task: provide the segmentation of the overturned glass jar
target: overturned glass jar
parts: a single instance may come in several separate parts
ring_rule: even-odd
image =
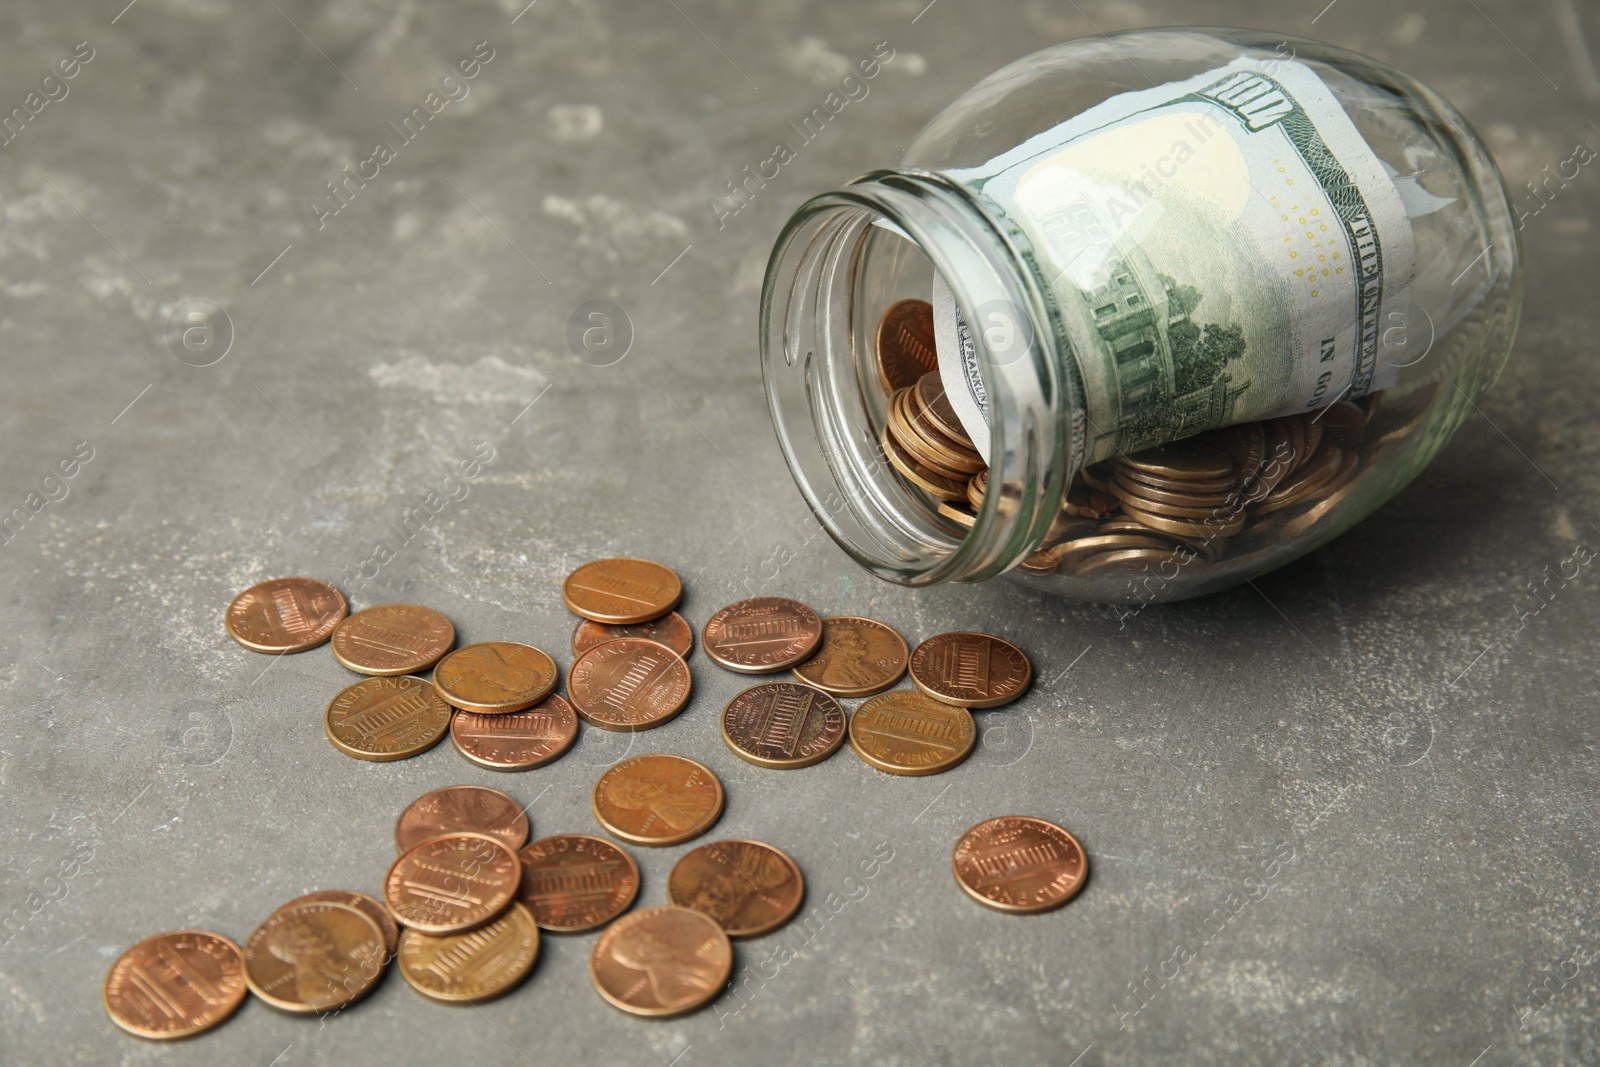
[[[1522,301],[1517,231],[1502,179],[1485,148],[1448,102],[1406,75],[1351,52],[1299,39],[1235,30],[1155,30],[1066,43],[1031,55],[989,76],[943,111],[920,133],[896,168],[876,171],[802,205],[785,226],[769,262],[762,299],[760,343],[770,412],[792,473],[817,518],[850,556],[881,577],[911,586],[1003,575],[1079,599],[1135,604],[1190,598],[1261,574],[1324,544],[1400,490],[1436,455],[1505,363]]]

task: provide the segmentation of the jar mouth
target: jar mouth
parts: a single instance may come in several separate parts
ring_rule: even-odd
[[[989,579],[1022,561],[1044,538],[1082,453],[1078,435],[1067,433],[1082,405],[1075,384],[1063,374],[1049,304],[1021,264],[1020,252],[967,192],[934,171],[875,171],[838,190],[811,198],[794,213],[779,238],[766,271],[760,317],[763,375],[770,413],[788,466],[814,515],[835,541],[863,567],[888,580],[910,586]],[[879,444],[888,399],[876,378],[874,343],[878,318],[894,300],[930,294],[915,283],[934,272],[943,277],[972,330],[974,367],[986,396],[990,444],[987,488],[970,531],[938,513],[931,498],[906,483],[888,462]],[[983,326],[985,309],[1004,308],[1026,341],[1001,344]]]

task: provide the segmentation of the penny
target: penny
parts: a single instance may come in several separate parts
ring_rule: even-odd
[[[822,641],[822,620],[812,609],[794,600],[775,597],[757,597],[728,605],[713,615],[704,627],[702,639],[706,654],[721,666],[740,673],[767,673],[789,668],[809,657]]]
[[[1173,480],[1194,480],[1205,481],[1220,478],[1233,478],[1234,463],[1232,458],[1217,441],[1209,436],[1202,440],[1192,439],[1159,446],[1129,455],[1118,456],[1112,461],[1114,467],[1123,466],[1145,474]]]
[[[918,408],[942,434],[953,440],[970,444],[970,440],[944,389],[942,375],[936,370],[923,375],[915,386]]]
[[[894,690],[868,699],[856,711],[848,727],[852,747],[864,761],[888,773],[919,776],[942,772],[959,764],[968,757],[976,744],[977,728],[971,714],[965,708],[946,704],[915,690]]]
[[[877,329],[875,350],[878,378],[886,393],[892,393],[901,388],[913,385],[923,374],[937,369],[937,353],[934,335],[933,309],[929,302],[918,299],[906,299],[891,305],[880,319]]]
[[[243,947],[246,980],[252,993],[275,1009],[298,1014],[323,1013],[347,1006],[370,992],[381,978],[387,954],[383,932],[375,921],[355,906],[328,901],[293,902],[278,909],[250,935]]]
[[[862,697],[886,690],[894,685],[905,672],[908,660],[908,646],[899,633],[883,623],[860,617],[840,616],[822,620],[822,640],[816,654],[791,670],[798,679],[836,696]]]
[[[668,877],[667,896],[670,903],[709,915],[733,938],[755,937],[772,931],[788,922],[799,908],[804,896],[804,880],[798,867],[785,853],[767,844],[749,840],[724,840],[699,846],[679,859]]]
[[[844,708],[834,697],[812,686],[789,682],[774,682],[755,686],[736,695],[725,707],[721,721],[722,737],[735,754],[748,762],[771,768],[789,769],[809,766],[831,756],[842,744],[847,731],[847,720]]]
[[[580,655],[597,645],[613,639],[629,637],[648,639],[666,645],[681,657],[687,658],[693,649],[694,632],[687,620],[677,612],[670,612],[663,616],[643,623],[627,625],[611,625],[581,620],[573,632],[571,642],[574,655]]]
[[[958,886],[975,900],[995,910],[1014,913],[1038,913],[1063,905],[1080,891],[1087,877],[1086,853],[1076,838],[1061,827],[1041,819],[1023,816],[1003,816],[982,822],[962,835],[952,853],[952,865]]]
[[[665,645],[639,638],[621,638],[599,644],[577,658],[568,674],[567,692],[579,716],[594,726],[616,731],[638,731],[660,726],[674,718],[685,707],[691,688],[691,674],[683,659]]]
[[[606,771],[598,780],[592,794],[592,808],[602,827],[614,836],[643,846],[667,846],[677,844],[703,834],[717,821],[723,809],[724,793],[720,781],[707,767],[691,759],[668,754],[649,754],[622,760]]]
[[[335,747],[350,756],[369,761],[390,761],[412,757],[433,747],[449,729],[452,710],[429,681],[413,677],[370,677],[345,688],[328,704],[324,718],[326,734]]]
[[[956,501],[966,496],[966,484],[948,475],[941,474],[921,464],[885,429],[880,435],[880,444],[890,464],[915,487],[943,501]]]
[[[563,599],[569,609],[586,619],[600,623],[621,625],[642,623],[666,614],[675,607],[682,595],[682,584],[677,574],[663,565],[642,559],[617,558],[593,561],[578,568],[567,577],[562,590]]]
[[[384,880],[384,900],[399,924],[431,935],[465,932],[490,922],[506,910],[515,898],[522,870],[514,852],[496,839],[480,834],[458,833],[430,839],[403,854],[391,866]]]
[[[221,1024],[241,1006],[247,994],[242,951],[231,939],[202,930],[186,929],[164,933],[142,940],[125,951],[109,970],[102,991],[104,1007],[115,1025],[134,1035],[153,1040],[171,1040],[195,1035]]]
[[[232,638],[245,647],[258,652],[283,654],[309,650],[327,641],[349,610],[343,594],[330,584],[311,578],[289,577],[260,582],[241,593],[230,603],[225,615],[225,627]]]
[[[331,649],[336,659],[351,671],[378,676],[391,676],[413,674],[431,667],[450,650],[455,640],[455,628],[443,614],[425,607],[408,604],[389,604],[368,608],[350,615],[337,625],[331,639]]]
[[[938,635],[921,643],[910,657],[910,673],[914,684],[937,700],[970,708],[990,708],[1012,701],[1026,689],[1031,679],[1031,665],[1025,654],[1015,646],[997,637],[979,633],[953,632]]]
[[[605,1000],[622,1011],[641,1016],[663,1017],[682,1014],[703,1006],[719,994],[731,976],[733,957],[729,937],[712,918],[690,909],[668,905],[641,909],[616,920],[598,937],[590,958],[590,973],[596,989]]]
[[[375,898],[365,893],[347,890],[323,890],[306,894],[291,901],[285,907],[305,902],[333,902],[357,908],[378,926],[383,937],[387,955],[392,956],[396,950],[399,936],[399,928],[393,917],[382,903]]]
[[[448,729],[457,750],[471,762],[493,770],[516,771],[530,769],[552,761],[565,753],[575,740],[578,732],[577,717],[569,703],[559,695],[551,695],[533,707],[512,713],[487,715],[457,710]]]
[[[636,863],[628,853],[605,839],[583,834],[561,834],[536,841],[522,849],[519,855],[523,870],[519,899],[542,929],[561,932],[583,932],[604,925],[629,908],[639,892],[640,874]]]
[[[455,833],[477,833],[493,838],[512,851],[519,849],[527,840],[530,828],[528,817],[520,804],[505,793],[491,788],[473,785],[458,785],[429,792],[409,804],[397,820],[394,835],[397,852],[403,853],[432,838]]]
[[[498,714],[522,710],[543,700],[555,687],[559,675],[554,661],[542,650],[521,643],[496,641],[469,645],[447,655],[435,667],[433,680],[441,695],[455,707],[481,714]]]
[[[515,902],[503,915],[488,924],[468,932],[446,935],[430,935],[408,928],[402,935],[397,960],[404,981],[426,998],[447,1003],[481,1003],[511,990],[526,977],[538,958],[540,945],[539,929],[528,909]]]
[[[1231,536],[1243,529],[1248,517],[1245,511],[1224,512],[1212,517],[1191,520],[1171,518],[1141,509],[1125,503],[1123,509],[1127,516],[1157,531],[1183,537],[1201,540]]]

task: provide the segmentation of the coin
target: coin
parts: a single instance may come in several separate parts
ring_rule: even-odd
[[[910,657],[910,673],[914,684],[937,700],[970,708],[991,708],[1014,700],[1026,689],[1031,679],[1031,665],[1025,654],[1015,646],[997,637],[981,633],[953,632],[938,635],[921,643]]]
[[[371,677],[344,688],[329,704],[325,712],[325,732],[335,747],[348,755],[368,761],[390,761],[412,757],[433,747],[449,729],[452,710],[429,681],[413,677]]]
[[[687,658],[693,649],[694,633],[688,622],[677,612],[670,613],[644,623],[628,625],[611,625],[581,620],[573,632],[571,643],[574,655],[580,655],[597,645],[616,638],[633,637],[656,641],[670,648],[681,657]]]
[[[283,654],[308,650],[326,642],[349,610],[343,594],[330,584],[312,578],[290,577],[260,582],[241,593],[230,603],[225,616],[225,626],[230,636],[242,646],[258,652]]]
[[[662,565],[642,559],[616,558],[593,561],[579,567],[567,577],[562,590],[563,599],[569,609],[586,619],[599,623],[625,625],[646,622],[665,614],[675,607],[682,595],[682,585],[677,573]]]
[[[450,650],[455,640],[455,628],[443,614],[425,607],[408,604],[389,604],[368,608],[350,615],[337,625],[331,640],[331,649],[336,659],[350,670],[370,675],[389,676],[413,674],[431,667]]]
[[[622,760],[607,770],[598,780],[592,793],[592,808],[604,830],[623,840],[646,846],[671,846],[703,834],[721,815],[725,796],[719,779],[707,768],[694,760],[670,754],[649,754]]]
[[[964,833],[953,850],[952,865],[957,883],[973,900],[996,910],[1015,913],[1037,913],[1061,906],[1078,893],[1087,878],[1086,854],[1076,838],[1061,827],[1041,819],[1024,816],[1003,816],[982,822]]]
[[[799,869],[788,855],[767,844],[749,840],[726,840],[702,844],[679,859],[668,877],[667,896],[670,903],[709,915],[733,938],[755,937],[772,931],[788,922],[799,908],[804,896],[804,881]]]
[[[773,682],[759,685],[737,694],[725,707],[721,722],[723,739],[741,759],[764,767],[785,769],[809,766],[830,756],[841,746],[848,728],[845,710],[834,697],[812,686],[789,682]]]
[[[639,892],[640,874],[636,863],[628,853],[605,839],[583,834],[561,834],[535,841],[520,851],[523,874],[519,897],[542,929],[563,932],[579,932],[593,929],[606,924],[630,907]]]
[[[491,788],[473,785],[459,785],[435,790],[420,797],[407,806],[397,821],[394,834],[397,851],[403,853],[432,838],[455,833],[477,833],[491,837],[514,851],[526,842],[529,832],[529,820],[521,805],[507,794]]]
[[[541,650],[521,643],[496,641],[469,645],[447,655],[435,667],[433,680],[441,695],[455,707],[482,714],[498,714],[521,710],[542,701],[555,687],[559,673],[553,660]]]
[[[706,654],[721,666],[740,673],[766,673],[786,669],[810,657],[822,640],[822,620],[812,609],[794,600],[775,597],[758,597],[737,602],[721,609],[705,624],[702,639]]]
[[[880,435],[880,444],[890,464],[915,487],[943,501],[953,501],[961,499],[966,495],[966,484],[950,476],[941,474],[921,464],[885,429]]]
[[[133,1035],[154,1040],[173,1040],[204,1032],[226,1020],[242,1005],[247,992],[242,951],[231,939],[202,930],[186,929],[164,933],[142,940],[125,951],[109,970],[103,986],[103,1003],[114,1024]]]
[[[577,658],[568,674],[567,692],[578,714],[592,725],[615,731],[638,731],[662,725],[676,716],[685,706],[691,687],[691,675],[683,659],[665,645],[639,638],[621,638],[599,644]]]
[[[934,335],[933,311],[930,302],[918,299],[906,299],[891,305],[880,319],[876,333],[876,361],[879,380],[886,393],[912,385],[924,374],[937,369],[937,352]]]
[[[526,770],[552,761],[562,755],[573,744],[578,732],[577,717],[568,702],[560,696],[552,694],[533,707],[508,714],[486,715],[457,710],[450,723],[450,734],[457,750],[470,761],[490,769],[511,771]]]
[[[469,932],[446,935],[428,935],[411,928],[402,933],[398,955],[399,970],[408,984],[426,998],[447,1003],[480,1003],[509,991],[525,978],[538,958],[540,943],[539,930],[527,908],[515,902],[500,918]]]
[[[906,671],[909,649],[900,634],[883,623],[862,617],[840,616],[822,620],[822,638],[816,654],[792,669],[795,676],[804,682],[836,696],[861,697],[883,691],[893,686]]]
[[[297,1014],[323,1013],[344,1007],[370,992],[381,978],[387,954],[383,933],[377,923],[357,907],[329,901],[293,902],[278,909],[254,931],[243,947],[245,978],[252,993],[276,1009]]]
[[[365,893],[347,890],[322,890],[306,894],[291,901],[285,907],[305,902],[333,902],[357,908],[378,926],[383,937],[387,955],[392,956],[396,950],[400,930],[393,917],[382,903],[375,898]]]
[[[713,1000],[727,983],[732,971],[732,946],[725,932],[713,919],[694,910],[669,905],[644,908],[619,918],[600,935],[591,954],[590,971],[596,989],[605,1000],[621,1010],[635,1015],[661,1017],[684,1014]]]
[[[938,773],[958,765],[969,756],[976,743],[976,724],[966,708],[945,704],[915,690],[895,690],[869,698],[856,711],[848,727],[852,747],[863,760],[888,773],[917,776]]]
[[[384,900],[397,921],[409,928],[436,935],[464,932],[489,923],[507,909],[514,900],[522,871],[515,853],[498,840],[481,834],[457,833],[430,839],[403,854],[390,867],[384,882]]]

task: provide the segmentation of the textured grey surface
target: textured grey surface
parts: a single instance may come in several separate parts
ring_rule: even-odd
[[[1255,3],[919,0],[822,4],[483,2],[113,0],[0,8],[0,111],[9,111],[80,40],[95,56],[0,154],[0,512],[19,506],[79,441],[94,451],[68,488],[0,548],[0,1060],[7,1064],[668,1063],[1557,1064],[1600,1060],[1594,646],[1600,575],[1587,566],[1540,601],[1528,590],[1600,533],[1593,240],[1599,181],[1588,167],[1541,205],[1523,184],[1599,138],[1598,14],[1579,0]],[[754,344],[760,273],[778,225],[800,198],[893,159],[925,119],[990,69],[1060,38],[1172,21],[1264,26],[1353,46],[1415,73],[1450,97],[1487,137],[1525,208],[1528,299],[1518,350],[1500,385],[1430,471],[1398,499],[1325,551],[1239,591],[1118,621],[1100,608],[1039,600],[1007,584],[911,593],[869,580],[807,525],[764,416]],[[446,611],[465,640],[524,639],[570,660],[559,579],[581,560],[619,552],[658,557],[682,572],[691,621],[752,590],[886,619],[914,640],[953,627],[994,629],[1030,651],[1040,680],[1020,705],[985,715],[981,751],[955,774],[894,780],[845,753],[804,772],[767,772],[739,763],[719,741],[717,711],[744,682],[697,655],[691,710],[633,746],[694,755],[722,775],[730,801],[716,832],[776,842],[803,866],[818,919],[737,947],[739,992],[677,1022],[636,1021],[605,1006],[586,975],[591,936],[551,937],[529,984],[482,1009],[434,1006],[393,975],[368,1003],[319,1023],[250,1004],[219,1032],[174,1047],[144,1044],[113,1029],[98,1001],[105,969],[136,938],[190,924],[242,938],[281,901],[312,887],[377,888],[401,805],[445,783],[492,783],[529,804],[536,834],[594,830],[588,790],[627,740],[588,729],[572,754],[545,769],[506,777],[469,766],[448,744],[414,760],[377,766],[342,757],[322,737],[321,708],[349,677],[324,649],[273,661],[229,642],[220,615],[235,592],[264,577],[305,572],[338,582],[358,606],[404,598]],[[1086,842],[1094,873],[1081,898],[1046,918],[1008,918],[971,905],[947,871],[954,838],[979,819],[1016,810],[1060,820]],[[896,56],[814,143],[722,228],[709,204],[882,41]],[[428,93],[481,40],[495,53],[476,78],[319,228],[312,202]],[[174,305],[199,297],[222,305],[236,335],[227,357],[207,368],[180,363],[163,337]],[[568,352],[567,317],[589,299],[625,307],[637,336],[621,363],[596,368]],[[496,458],[408,544],[397,525],[483,441]],[[681,849],[636,849],[651,903]],[[395,553],[368,581],[358,576],[380,541]]]

